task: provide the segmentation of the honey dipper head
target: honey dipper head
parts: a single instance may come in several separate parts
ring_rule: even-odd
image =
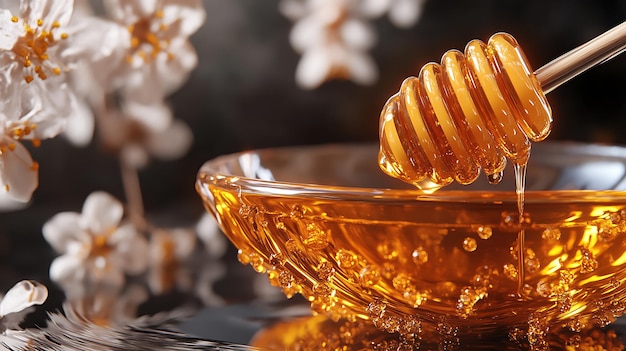
[[[388,100],[381,113],[379,135],[380,141],[379,164],[382,170],[389,175],[415,185],[422,190],[433,191],[455,181],[462,184],[469,184],[476,180],[482,169],[491,183],[499,183],[507,159],[518,164],[525,164],[529,157],[530,143],[544,140],[550,132],[552,120],[550,107],[541,88],[524,54],[516,40],[507,33],[497,33],[490,38],[487,44],[479,40],[474,40],[468,43],[463,54],[457,50],[450,50],[443,55],[440,63],[429,63],[422,67],[418,77],[409,77],[404,80],[399,92]]]

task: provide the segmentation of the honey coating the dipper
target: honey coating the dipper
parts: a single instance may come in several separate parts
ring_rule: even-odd
[[[499,183],[508,158],[514,165],[523,166],[528,162],[531,144],[545,139],[550,132],[552,120],[550,107],[541,88],[524,54],[516,40],[507,33],[497,33],[490,38],[487,44],[479,40],[474,40],[468,43],[463,54],[457,50],[450,50],[443,55],[440,63],[427,63],[420,71],[418,76],[405,79],[399,91],[388,100],[381,112],[379,165],[384,172],[391,176],[412,184],[425,191],[433,191],[455,181],[461,184],[470,184],[476,180],[482,169],[491,183]]]

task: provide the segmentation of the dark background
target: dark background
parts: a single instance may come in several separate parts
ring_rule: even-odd
[[[272,146],[364,141],[377,141],[379,111],[388,97],[397,91],[404,77],[416,74],[421,66],[430,61],[438,61],[445,51],[452,48],[462,49],[473,38],[485,40],[496,31],[507,31],[517,38],[535,69],[626,19],[626,1],[525,0],[459,1],[427,0],[421,20],[414,26],[407,29],[396,28],[385,17],[373,22],[379,40],[370,53],[378,64],[380,78],[375,85],[363,87],[350,82],[332,81],[313,91],[302,90],[294,84],[294,71],[300,56],[290,46],[288,38],[292,23],[278,12],[278,0],[204,0],[208,21],[192,39],[199,56],[199,64],[186,85],[172,96],[170,101],[177,117],[185,120],[193,130],[195,138],[193,147],[185,157],[175,162],[153,162],[140,173],[146,210],[149,216],[166,223],[191,223],[201,216],[203,209],[194,187],[195,175],[203,162],[221,154]],[[53,256],[41,236],[41,225],[56,212],[68,210],[79,211],[85,197],[94,190],[104,190],[124,199],[116,158],[103,152],[96,141],[86,148],[75,148],[61,138],[56,138],[33,150],[33,156],[40,164],[40,185],[30,206],[26,209],[0,215],[0,270],[6,287],[23,278],[45,279],[49,263]],[[586,73],[549,94],[554,116],[553,130],[549,139],[626,144],[626,84],[626,54]]]

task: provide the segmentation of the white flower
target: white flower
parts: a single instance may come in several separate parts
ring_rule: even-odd
[[[89,112],[82,108],[75,94],[68,84],[68,73],[77,61],[87,52],[97,49],[98,42],[76,40],[85,34],[72,20],[74,0],[21,0],[19,8],[19,13],[15,13],[16,1],[11,5],[13,12],[8,9],[0,9],[0,102],[2,106],[0,113],[0,183],[9,196],[19,201],[27,202],[38,185],[38,170],[28,151],[19,141],[24,140],[31,140],[36,147],[41,140],[54,137],[63,131],[67,119],[78,118]]]
[[[295,50],[303,54],[296,70],[296,81],[301,87],[309,89],[316,88],[324,82],[331,79],[349,79],[363,85],[372,84],[377,78],[377,69],[373,59],[365,52],[375,43],[375,35],[370,25],[358,16],[357,2],[353,0],[309,0],[303,4],[296,3],[290,0],[283,3],[282,9],[286,15],[297,21],[290,34],[290,41]]]
[[[123,212],[122,204],[109,194],[102,192],[94,192],[87,197],[83,206],[82,213],[68,212],[59,213],[44,224],[43,233],[45,238],[57,252],[62,254],[53,261],[50,268],[50,278],[55,281],[71,280],[76,281],[90,281],[103,282],[113,285],[120,285],[124,282],[125,274],[134,275],[144,272],[147,266],[147,256],[148,248],[146,239],[136,231],[132,225],[121,223]]]
[[[110,150],[118,154],[122,161],[136,168],[142,168],[148,164],[150,157],[166,161],[177,159],[186,153],[191,146],[193,135],[191,130],[183,120],[174,119],[169,108],[164,104],[145,105],[135,104],[126,104],[121,111],[109,110],[99,121],[99,131],[103,144]]]
[[[218,259],[224,255],[228,247],[228,242],[225,236],[221,230],[214,216],[208,213],[205,213],[197,224],[196,227],[196,231],[198,236],[204,245],[209,257],[213,259]]]
[[[117,67],[117,71],[112,74],[114,78],[113,89],[121,89],[126,99],[140,103],[149,105],[162,100],[167,95],[182,85],[189,73],[197,65],[197,55],[189,40],[189,36],[196,32],[205,20],[205,12],[201,0],[106,0],[104,4],[111,18],[127,31],[125,35],[119,37],[122,46],[126,49],[125,60]]]
[[[140,305],[148,300],[149,296],[148,292],[144,286],[134,283],[130,283],[123,286],[117,286],[105,285],[95,282],[62,282],[61,285],[65,294],[65,300],[63,304],[64,312],[72,316],[78,316],[82,319],[90,321],[96,325],[109,327],[118,326],[125,327],[137,320],[138,316],[137,310]]]
[[[190,260],[196,247],[196,235],[193,230],[184,228],[175,228],[167,229],[159,228],[151,231],[150,236],[150,268],[148,278],[148,283],[153,294],[160,295],[170,292],[174,290],[181,291],[189,291],[193,287],[194,280],[192,273],[186,265]]]
[[[388,13],[390,21],[395,25],[402,28],[406,28],[415,24],[420,18],[425,0],[362,0],[361,7],[362,12],[369,17],[379,17],[386,13]]]
[[[8,329],[17,329],[19,324],[23,319],[25,313],[28,313],[27,309],[32,306],[43,304],[46,300],[48,296],[48,291],[45,286],[35,281],[27,280],[23,280],[14,285],[2,298],[0,302],[0,332],[4,332]]]

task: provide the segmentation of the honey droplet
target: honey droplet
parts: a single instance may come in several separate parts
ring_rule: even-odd
[[[368,265],[361,270],[359,274],[360,276],[360,280],[361,286],[365,288],[369,288],[375,285],[379,282],[380,278],[380,272],[374,267]]]
[[[308,223],[306,226],[306,236],[303,241],[304,245],[308,248],[314,250],[322,250],[327,247],[329,243],[327,239],[328,235],[326,231],[319,226],[318,224],[314,223]]]
[[[497,173],[487,174],[487,179],[490,184],[495,185],[499,184],[502,181],[503,177],[503,172],[495,172]]]
[[[513,264],[505,264],[503,268],[503,273],[506,278],[513,281],[517,281],[518,277],[518,272],[516,266]]]
[[[399,255],[400,248],[397,242],[386,240],[384,240],[384,241],[378,244],[377,247],[377,251],[383,258],[387,260],[391,260],[396,259]]]
[[[559,240],[561,236],[561,232],[559,228],[546,228],[542,233],[542,238],[546,240]]]
[[[582,257],[580,263],[580,273],[590,273],[594,271],[598,268],[598,262],[594,256],[592,252],[585,248],[581,248],[580,250],[582,254]]]
[[[428,262],[428,253],[424,248],[420,246],[413,251],[411,255],[412,257],[413,262],[414,262],[419,265],[424,264]]]
[[[477,248],[477,244],[476,240],[470,237],[466,237],[463,242],[463,247],[465,251],[470,252],[474,252]]]
[[[333,265],[329,262],[325,260],[324,260],[318,265],[317,270],[318,278],[323,281],[327,281],[331,279],[335,272]]]
[[[480,238],[484,240],[489,239],[492,235],[492,228],[488,226],[478,226],[480,227],[476,228],[476,232]]]
[[[340,268],[349,269],[350,269],[356,266],[358,262],[358,256],[352,252],[348,250],[343,249],[339,249],[335,255],[335,259]]]

